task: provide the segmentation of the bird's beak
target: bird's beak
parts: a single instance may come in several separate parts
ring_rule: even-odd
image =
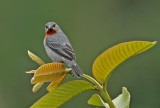
[[[56,30],[53,28],[49,28],[48,27],[47,32],[49,31]]]
[[[51,26],[53,25],[48,25],[48,30],[50,30],[55,29]]]

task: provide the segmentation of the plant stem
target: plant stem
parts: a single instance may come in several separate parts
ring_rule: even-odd
[[[111,99],[106,89],[106,85],[101,86],[95,79],[85,74],[83,74],[83,77],[95,84],[98,88],[100,92],[100,93],[105,101],[107,102],[110,108],[116,108]]]
[[[100,90],[102,90],[103,89],[101,85],[93,78],[85,74],[83,74],[83,77],[95,84],[98,88]]]
[[[100,90],[100,93],[105,101],[107,102],[110,107],[111,108],[116,108],[111,99],[107,91],[106,90],[102,90],[101,92]]]

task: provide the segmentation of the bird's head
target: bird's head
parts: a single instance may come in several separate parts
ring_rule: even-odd
[[[46,22],[45,29],[46,35],[47,37],[56,33],[60,30],[59,26],[54,22],[48,22],[47,24]]]

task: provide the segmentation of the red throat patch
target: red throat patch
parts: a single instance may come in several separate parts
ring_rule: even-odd
[[[47,30],[47,32],[45,36],[46,39],[47,37],[52,35],[56,33],[57,31],[54,29],[49,30],[51,29]]]

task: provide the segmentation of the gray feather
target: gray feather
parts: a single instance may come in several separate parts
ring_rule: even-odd
[[[56,28],[57,26],[57,33],[54,34],[49,36],[45,39],[44,40],[44,46],[48,55],[53,61],[54,62],[61,63],[62,61],[66,63],[69,67],[71,67],[74,73],[77,77],[79,77],[83,75],[83,73],[79,67],[76,63],[75,61],[76,57],[73,49],[67,37],[66,36],[61,30],[57,24]],[[50,24],[49,22],[48,24]]]
[[[83,76],[83,72],[82,71],[77,64],[76,65],[72,65],[71,67],[73,72],[74,72],[77,77]]]
[[[66,59],[71,60],[75,60],[76,59],[74,51],[69,42],[69,41],[64,42],[64,38],[62,42],[61,43],[60,39],[57,39],[59,41],[54,42],[56,41],[52,41],[52,40],[56,40],[57,36],[56,38],[56,36],[51,36],[47,38],[46,39],[46,45],[56,53],[61,56],[65,58]]]

